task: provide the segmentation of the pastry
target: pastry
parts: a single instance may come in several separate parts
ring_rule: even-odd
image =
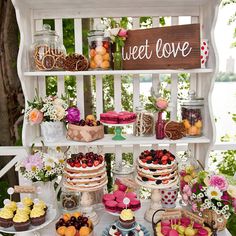
[[[178,179],[177,163],[173,154],[166,150],[147,150],[141,153],[141,154],[137,160],[137,178],[139,181],[144,183],[150,186],[167,186],[172,183],[176,182]]]
[[[116,201],[110,200],[111,201],[106,201],[105,203],[105,207],[107,211],[113,212],[117,212],[117,205],[118,205]]]
[[[14,215],[12,210],[5,208],[4,208],[0,210],[0,226],[6,228],[10,227],[13,225],[12,218],[13,220],[13,215]]]
[[[130,209],[125,209],[121,211],[119,218],[120,225],[124,228],[128,229],[132,227],[135,222],[135,219],[133,211]]]
[[[102,200],[104,204],[106,201],[115,200],[115,196],[112,194],[104,194]]]
[[[13,221],[13,225],[16,231],[25,231],[29,229],[30,223],[29,215],[27,214],[23,211],[20,211],[14,216]]]
[[[34,208],[33,208],[30,214],[31,224],[35,226],[37,226],[43,224],[45,222],[46,214],[44,210],[38,207]]]
[[[140,200],[135,198],[132,198],[130,201],[130,205],[129,205],[132,211],[133,210],[134,211],[139,209],[141,206]]]
[[[105,113],[100,114],[100,118],[101,122],[103,122],[109,124],[128,124],[134,122],[136,119],[136,114],[132,112],[123,111],[118,113],[114,111],[110,111]]]

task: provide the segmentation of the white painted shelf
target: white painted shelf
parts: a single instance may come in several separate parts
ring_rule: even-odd
[[[185,69],[171,70],[167,69],[153,70],[99,70],[79,71],[34,71],[24,72],[25,77],[26,76],[31,76],[35,77],[42,76],[61,76],[72,75],[76,76],[91,75],[118,75],[137,74],[170,74],[189,73],[209,73],[213,72],[213,69],[209,68],[204,69],[198,68],[196,69]]]
[[[154,136],[148,137],[138,137],[128,134],[130,135],[122,135],[127,138],[125,139],[127,140],[116,141],[112,140],[113,134],[106,134],[104,138],[102,139],[90,142],[80,142],[68,140],[65,137],[61,139],[56,142],[44,142],[43,138],[42,137],[38,137],[34,140],[32,141],[31,145],[35,143],[35,146],[42,146],[42,140],[44,143],[44,145],[49,146],[97,146],[101,145],[103,146],[128,145],[144,145],[163,144],[186,144],[193,143],[191,144],[200,143],[210,143],[210,139],[204,136],[200,137],[192,138],[187,138],[187,137],[177,140],[172,140],[168,139],[158,140]]]

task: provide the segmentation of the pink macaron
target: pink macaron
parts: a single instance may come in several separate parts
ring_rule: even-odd
[[[133,211],[138,210],[141,206],[140,200],[138,199],[134,199],[136,198],[130,200],[130,207]]]
[[[184,217],[182,218],[181,219],[181,224],[186,226],[187,224],[187,227],[190,223],[190,219],[185,217]]]
[[[121,202],[117,204],[117,211],[120,212],[125,209],[126,209],[126,206],[123,202]],[[129,204],[127,207],[128,208],[129,208]]]
[[[112,194],[105,194],[103,195],[103,199],[102,200],[104,204],[106,201],[110,201],[115,200],[115,196]]]
[[[198,235],[201,236],[208,236],[208,231],[202,228],[198,230]]]
[[[162,220],[161,223],[162,228],[164,226],[170,226],[171,224],[170,220]]]
[[[115,199],[118,203],[122,202],[122,204],[125,197],[123,196],[119,196],[121,197],[116,197],[116,199]]]
[[[116,198],[120,197],[124,197],[125,195],[125,193],[123,191],[117,190],[115,191],[113,192],[115,193],[113,193]]]
[[[134,192],[129,192],[124,195],[130,199],[137,198],[137,194]]]
[[[106,210],[110,211],[111,212],[117,212],[117,205],[118,205],[116,201],[110,200],[112,201],[107,201],[105,202],[105,206]]]

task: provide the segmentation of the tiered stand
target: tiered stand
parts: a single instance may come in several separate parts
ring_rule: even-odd
[[[218,60],[214,38],[214,31],[220,0],[145,0],[119,0],[121,1],[95,0],[88,1],[76,0],[44,0],[40,1],[36,0],[12,0],[15,8],[18,23],[20,31],[20,45],[17,64],[18,73],[25,98],[25,101],[33,99],[35,88],[37,88],[40,96],[46,95],[46,76],[57,76],[57,92],[59,96],[65,92],[64,79],[65,76],[72,75],[76,77],[76,81],[77,103],[81,113],[81,118],[85,117],[84,110],[85,99],[84,94],[84,76],[96,76],[96,108],[97,120],[103,111],[103,75],[114,75],[114,107],[117,112],[121,111],[122,106],[121,101],[121,90],[122,76],[129,74],[133,77],[133,108],[140,106],[140,78],[145,74],[152,75],[152,87],[157,90],[160,83],[159,78],[161,74],[169,74],[171,78],[170,95],[171,93],[171,102],[174,108],[171,112],[171,120],[177,120],[177,114],[178,74],[183,73],[190,73],[190,88],[196,91],[197,95],[205,98],[205,102],[204,131],[203,129],[204,136],[196,138],[184,138],[174,141],[165,139],[156,141],[155,137],[135,137],[132,135],[125,135],[126,140],[112,140],[113,135],[107,135],[102,139],[89,143],[89,146],[96,147],[102,146],[105,153],[115,153],[116,161],[116,166],[121,166],[122,160],[122,153],[127,152],[133,152],[135,160],[142,150],[148,148],[162,148],[163,144],[168,150],[174,154],[183,147],[186,148],[190,147],[194,156],[203,164],[207,163],[209,154],[211,147],[215,140],[215,134],[214,119],[212,111],[211,96],[215,78],[218,71]],[[42,29],[43,21],[47,19],[53,19],[55,24],[55,29],[62,39],[63,37],[63,19],[73,19],[74,23],[75,53],[82,53],[83,45],[82,35],[83,21],[84,18],[92,18],[94,26],[101,21],[101,17],[113,17],[117,20],[124,16],[131,17],[133,24],[133,29],[140,28],[140,17],[144,16],[148,16],[152,17],[152,27],[160,27],[159,20],[161,16],[170,17],[170,25],[176,25],[181,24],[181,16],[187,16],[190,23],[200,23],[201,27],[201,38],[209,39],[210,45],[210,53],[207,68],[201,69],[201,68],[186,70],[181,69],[177,70],[144,70],[141,68],[138,70],[130,70],[88,71],[75,72],[61,71],[32,71],[30,68],[30,61],[29,54],[30,46],[33,42],[33,34],[37,31]],[[39,127],[32,126],[24,122],[22,139],[24,147],[29,147],[34,143],[36,147],[42,145]],[[71,141],[64,138],[54,143],[43,142],[47,146],[72,146],[77,147],[78,151],[85,152],[88,147],[85,143]],[[146,213],[148,220],[151,213]],[[153,196],[158,191],[154,189]],[[48,234],[53,233],[49,230]]]

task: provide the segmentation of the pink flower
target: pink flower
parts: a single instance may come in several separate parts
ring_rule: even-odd
[[[184,193],[182,196],[184,202],[187,203],[188,203],[188,195]]]
[[[42,122],[43,118],[43,113],[37,109],[35,108],[29,112],[29,114],[28,118],[31,125],[38,124],[40,124]]]
[[[118,36],[123,37],[125,37],[126,39],[127,35],[127,30],[126,30],[122,28],[119,30]]]
[[[36,153],[33,155],[31,155],[26,158],[23,162],[23,164],[25,167],[27,171],[31,171],[36,169],[36,168],[40,169],[43,168],[43,163],[40,153]]]
[[[216,187],[220,189],[222,191],[226,191],[228,187],[228,185],[227,181],[224,176],[217,175],[213,175],[212,177],[211,175],[209,182],[210,186]]]
[[[161,98],[157,98],[156,103],[156,107],[162,110],[166,109],[168,106],[168,101],[166,99],[159,97]]]
[[[192,192],[190,186],[186,184],[183,189],[183,192],[187,194],[187,196],[191,196]]]
[[[197,210],[197,205],[198,204],[194,203],[193,202],[192,207],[193,212],[196,212]]]

